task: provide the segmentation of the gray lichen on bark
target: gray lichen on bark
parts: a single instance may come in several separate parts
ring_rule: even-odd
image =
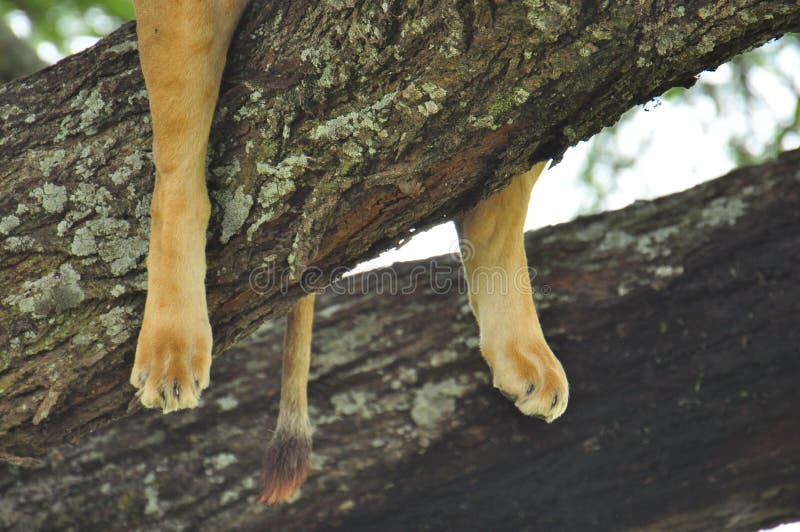
[[[800,281],[800,190],[797,186],[800,152],[793,151],[768,164],[743,169],[680,194],[529,233],[525,238],[543,327],[570,377],[571,406],[563,417],[551,425],[522,415],[494,389],[478,348],[478,330],[469,309],[457,256],[446,256],[343,279],[349,289],[332,286],[317,299],[309,394],[314,440],[311,475],[296,499],[280,507],[257,506],[261,455],[278,411],[282,322],[272,321],[216,362],[201,408],[165,416],[147,410],[96,431],[76,445],[58,446],[31,467],[0,466],[0,527],[7,529],[71,528],[282,529],[559,529],[761,529],[800,517],[798,390],[796,383]],[[398,293],[384,293],[376,280],[386,276],[397,280]],[[747,208],[723,213],[719,205],[741,203]],[[713,224],[693,223],[711,217]]]
[[[350,2],[304,3],[253,2],[232,48],[212,132],[208,179],[214,209],[208,235],[208,296],[218,355],[267,319],[282,314],[300,293],[296,284],[305,268],[348,266],[409,235],[409,231],[459,214],[537,160],[559,157],[567,147],[614,122],[622,112],[676,85],[691,84],[697,71],[713,67],[738,52],[800,26],[800,9],[794,1],[705,1],[676,6],[629,1],[592,9],[579,2]],[[12,455],[33,454],[127,412],[133,392],[126,382],[147,281],[144,266],[153,174],[147,96],[140,74],[132,25],[127,25],[92,49],[33,76],[0,86],[0,231],[2,235],[0,333],[1,448]],[[289,290],[251,290],[250,274],[266,262],[290,282]],[[646,247],[660,244],[656,234]]]

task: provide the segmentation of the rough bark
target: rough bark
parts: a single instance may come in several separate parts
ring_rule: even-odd
[[[694,73],[713,67],[738,52],[800,26],[800,6],[794,1],[712,0],[683,3],[626,1],[605,5],[575,1],[461,2],[367,2],[347,0],[321,3],[261,1],[250,6],[234,44],[213,129],[209,181],[215,211],[209,230],[208,294],[217,355],[269,318],[282,315],[299,293],[298,278],[311,265],[330,275],[335,267],[351,265],[420,228],[460,212],[538,159],[557,157],[568,146],[595,133],[635,103],[645,101],[672,86],[692,84]],[[146,95],[138,66],[132,26],[128,25],[92,49],[33,76],[0,87],[0,232],[2,236],[0,320],[0,445],[6,459],[19,461],[137,408],[127,381],[146,288],[144,265],[152,171]],[[250,276],[266,264],[287,281],[289,289],[252,290]]]
[[[215,363],[210,390],[201,409],[166,416],[144,411],[88,436],[79,446],[57,448],[33,469],[5,466],[0,472],[0,528],[15,530],[55,529],[340,530],[624,530],[747,530],[800,519],[800,423],[797,416],[800,324],[800,152],[794,151],[775,162],[737,172],[684,193],[528,234],[527,245],[543,324],[571,379],[571,404],[564,417],[551,425],[521,415],[491,387],[489,373],[478,352],[477,328],[469,311],[455,256],[398,266],[350,280],[346,295],[330,289],[318,299],[310,391],[311,412],[315,433],[312,475],[299,498],[284,507],[267,509],[256,504],[261,451],[277,414],[281,323],[268,323],[252,339]]]

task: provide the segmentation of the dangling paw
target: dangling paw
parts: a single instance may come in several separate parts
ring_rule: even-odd
[[[563,414],[566,409],[569,397],[569,387],[563,367],[543,340],[545,339],[524,342],[510,341],[500,344],[500,348],[485,346],[482,350],[493,374],[493,384],[505,396],[514,402],[517,407],[523,414],[541,418],[549,423]]]
[[[145,317],[138,341],[134,366],[130,380],[131,384],[139,390],[137,394],[145,407],[162,409],[164,413],[197,406],[201,391],[209,386],[212,341],[211,330],[204,308],[201,317],[196,308],[192,311],[168,316],[145,312]]]

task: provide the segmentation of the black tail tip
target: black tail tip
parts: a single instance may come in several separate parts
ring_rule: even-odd
[[[262,478],[264,487],[259,499],[259,503],[272,504],[285,503],[307,479],[310,467],[311,441],[310,436],[285,435],[279,430],[275,435],[269,445],[265,454]]]

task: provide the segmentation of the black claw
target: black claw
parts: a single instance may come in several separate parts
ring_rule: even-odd
[[[555,393],[553,399],[551,406],[551,409],[555,407],[558,401],[558,393]]]
[[[196,395],[199,395],[200,389],[200,384],[199,379],[195,378],[194,377],[193,383],[194,391]]]
[[[535,384],[531,383],[529,383],[526,389],[526,395],[529,395],[534,392],[535,388]]]
[[[180,383],[176,382],[175,382],[173,386],[173,393],[176,399],[180,398],[181,391],[181,387]]]
[[[167,400],[166,398],[166,394],[164,389],[163,387],[159,389],[159,394],[165,405]]]

